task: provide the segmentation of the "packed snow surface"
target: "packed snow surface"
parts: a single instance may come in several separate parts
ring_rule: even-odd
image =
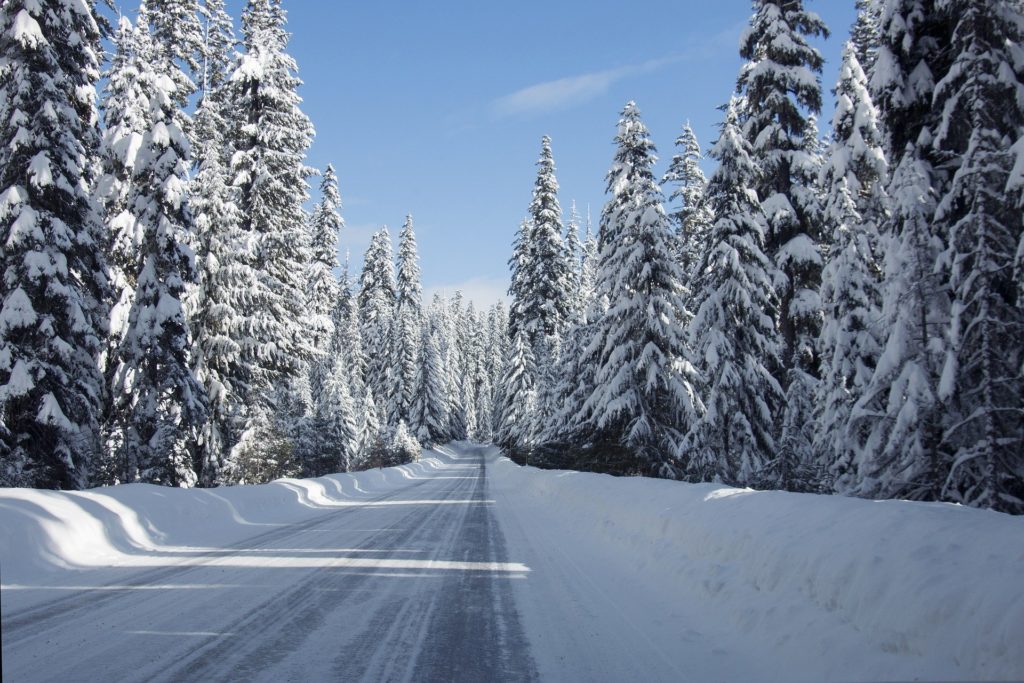
[[[871,501],[522,468],[487,448],[461,443],[431,451],[416,465],[257,486],[191,490],[132,485],[73,492],[0,489],[0,548],[5,672],[27,680],[59,677],[312,679],[502,680],[1022,680],[1024,668],[1024,519],[951,505]]]

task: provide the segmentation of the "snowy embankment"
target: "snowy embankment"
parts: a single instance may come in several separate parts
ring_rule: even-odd
[[[666,639],[663,650],[685,649],[683,632],[703,629],[718,633],[723,647],[752,656],[750,675],[759,680],[1024,680],[1024,518],[950,505],[770,492],[583,473],[543,471],[520,467],[504,458],[492,457],[489,467],[490,484],[498,499],[515,497],[535,520],[542,520],[547,543],[569,553],[595,586],[607,575],[608,596],[623,605],[657,596],[644,618],[659,623],[657,613],[698,615],[694,622],[658,624],[657,631],[675,630],[677,642]],[[681,668],[692,676],[701,667],[692,654]]]
[[[165,566],[158,555],[186,548],[225,548],[270,531],[317,517],[340,507],[362,504],[415,482],[442,465],[434,453],[425,450],[423,459],[411,465],[310,479],[281,479],[265,485],[222,487],[214,489],[181,489],[142,484],[102,487],[76,493],[28,489],[0,489],[0,565],[4,588],[44,585],[60,578],[75,584],[101,583],[109,578],[101,571],[89,572],[89,568]]]

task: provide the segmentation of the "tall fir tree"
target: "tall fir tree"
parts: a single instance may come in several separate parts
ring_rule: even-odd
[[[950,451],[951,462],[943,483],[942,498],[970,505],[1024,513],[1024,383],[1020,372],[1024,358],[1024,310],[1020,309],[1012,274],[1017,245],[1024,230],[1021,212],[1006,196],[1014,160],[1008,145],[1024,132],[1024,66],[1017,48],[1024,39],[1024,8],[1010,4],[960,0],[951,3],[951,14],[956,20],[951,47],[954,58],[948,73],[936,83],[934,105],[940,116],[933,142],[938,158],[958,166],[937,206],[935,221],[949,240],[939,262],[948,277],[952,308],[945,361],[937,393],[946,408],[942,451]]]
[[[140,481],[175,486],[192,486],[198,482],[197,441],[206,416],[206,395],[193,373],[191,357],[191,338],[182,301],[186,286],[197,279],[193,252],[187,245],[192,239],[192,216],[188,201],[189,146],[181,127],[175,90],[184,81],[169,49],[157,43],[147,47],[148,36],[145,25],[138,28],[136,48],[153,59],[149,69],[139,75],[147,107],[145,125],[133,167],[128,203],[134,218],[138,252],[134,266],[136,284],[125,335],[117,350],[112,390],[112,470],[118,482]]]
[[[735,98],[729,103],[719,137],[710,155],[720,163],[710,180],[706,198],[716,218],[695,285],[702,293],[701,304],[687,330],[701,374],[706,411],[690,432],[687,439],[689,458],[685,464],[688,478],[695,481],[721,481],[743,485],[754,483],[775,453],[774,424],[784,392],[770,370],[779,363],[780,346],[775,330],[776,304],[771,265],[764,251],[766,225],[756,192],[760,171],[740,127],[742,102]]]
[[[703,410],[693,386],[694,371],[689,362],[680,324],[685,317],[683,274],[672,253],[671,238],[660,191],[652,171],[656,152],[635,104],[630,101],[623,110],[615,139],[617,150],[607,178],[607,191],[611,196],[602,214],[598,287],[608,297],[609,310],[598,320],[587,351],[596,368],[595,389],[584,405],[588,423],[602,435],[600,439],[631,450],[639,460],[635,466],[645,474],[675,477],[679,473],[674,461],[683,435]]]
[[[882,0],[856,0],[857,17],[854,24],[851,28],[851,40],[857,61],[866,73],[870,73],[874,65],[878,47],[880,27],[880,15]]]
[[[421,333],[412,401],[410,408],[411,419],[409,423],[410,429],[422,445],[427,447],[441,442],[447,434],[447,406],[441,357],[435,333],[430,322],[425,322],[421,327]]]
[[[285,384],[304,373],[309,352],[301,333],[305,304],[302,278],[309,255],[307,220],[303,205],[309,194],[306,180],[312,171],[303,162],[314,133],[311,123],[299,107],[297,64],[286,51],[289,36],[284,29],[285,15],[278,0],[249,0],[242,14],[244,54],[240,56],[230,80],[229,130],[233,131],[231,169],[242,221],[241,228],[251,237],[254,249],[250,257],[259,282],[249,301],[251,327],[248,357],[255,366],[254,371],[268,389],[276,384]]]
[[[349,472],[356,462],[358,443],[358,425],[356,419],[356,407],[351,391],[349,372],[343,357],[333,358],[325,374],[318,398],[314,406],[312,425],[316,438],[316,448],[307,459],[305,469],[307,476],[320,476],[336,472]]]
[[[101,226],[90,197],[94,179],[93,164],[98,142],[95,84],[99,78],[100,32],[92,1],[69,3],[50,0],[11,0],[0,7],[0,154],[0,298],[0,484],[70,489],[86,485],[98,445],[98,428],[103,390],[98,358],[106,330],[106,273]]]
[[[565,251],[565,259],[568,265],[565,290],[568,302],[568,315],[565,326],[566,330],[580,322],[584,314],[584,305],[581,282],[583,251],[583,244],[580,237],[581,218],[577,211],[575,200],[571,204],[569,221],[566,227],[566,232],[564,241]]]
[[[168,74],[174,84],[172,97],[179,108],[183,109],[201,84],[192,79],[201,78],[206,44],[198,0],[144,0],[149,30],[153,41],[176,68]],[[189,127],[183,114],[179,114],[179,124],[188,132]]]
[[[404,420],[409,425],[417,370],[417,360],[423,319],[422,306],[422,290],[417,248],[412,216],[408,214],[399,237],[399,243],[393,342],[391,353],[392,378],[389,396],[389,423],[394,424]]]
[[[512,339],[502,376],[503,402],[500,413],[501,417],[495,436],[496,443],[506,450],[514,460],[528,460],[530,451],[533,445],[533,436],[529,431],[534,423],[533,415],[535,398],[535,361],[533,357],[532,346],[524,329],[519,329]]]
[[[138,148],[147,126],[148,111],[145,75],[153,58],[145,49],[150,43],[144,25],[136,30],[127,18],[121,17],[113,37],[114,51],[106,77],[103,106],[104,132],[100,147],[100,174],[94,193],[105,219],[107,233],[105,242],[110,283],[110,319],[107,343],[102,364],[109,384],[114,363],[108,360],[124,339],[136,284],[136,261],[139,239],[135,231],[136,219],[128,206]],[[146,24],[144,6],[140,13],[141,23]],[[146,41],[140,41],[139,35],[145,36]]]
[[[320,186],[321,198],[314,210],[310,220],[310,233],[311,259],[307,264],[305,277],[306,313],[314,357],[319,361],[328,355],[331,341],[335,336],[333,313],[341,294],[339,283],[334,273],[340,268],[337,251],[340,233],[344,226],[344,222],[339,213],[341,202],[337,176],[332,165],[328,165],[324,172]]]
[[[511,293],[513,300],[510,316],[510,334],[516,334],[521,327],[526,331],[532,344],[537,344],[540,337],[560,336],[570,316],[570,293],[571,275],[562,238],[563,230],[562,215],[557,196],[558,188],[550,139],[546,135],[542,140],[541,154],[537,164],[538,170],[529,211],[530,217],[519,240],[519,247],[526,255],[515,257],[520,271],[514,281],[517,286]]]
[[[761,171],[756,188],[766,222],[765,251],[775,269],[773,276],[778,304],[778,327],[782,340],[781,366],[771,369],[786,388],[793,379],[807,384],[816,372],[815,342],[820,332],[821,316],[818,288],[822,264],[818,218],[820,212],[815,185],[814,152],[809,149],[808,116],[821,110],[821,88],[818,76],[824,60],[820,52],[809,44],[809,38],[829,35],[819,16],[805,10],[803,0],[755,0],[750,24],[742,36],[740,54],[746,60],[736,86],[746,101],[743,134],[751,146],[752,158]]]
[[[374,399],[379,407],[386,410],[386,400],[390,391],[391,341],[396,296],[391,237],[385,226],[374,235],[365,255],[357,301],[359,325],[367,363],[364,380],[373,392]]]
[[[939,117],[933,107],[935,84],[949,71],[950,55],[944,47],[952,42],[952,21],[948,5],[926,0],[888,0],[881,6],[878,50],[869,85],[882,119],[892,176],[888,190],[894,207],[884,229],[886,248],[881,326],[887,332],[881,355],[870,382],[851,412],[852,432],[859,436],[856,482],[850,490],[864,496],[939,499],[952,456],[942,445],[944,407],[938,393],[950,316],[949,293],[936,262],[949,240],[943,226],[934,222],[935,209],[947,183],[945,170],[939,171],[932,143]]]
[[[845,47],[836,90],[836,105],[832,126],[832,140],[820,181],[825,194],[824,228],[831,233],[830,256],[823,271],[821,295],[825,317],[818,348],[822,362],[822,379],[816,396],[818,432],[815,446],[828,460],[829,476],[837,490],[844,491],[857,479],[852,467],[856,459],[856,445],[862,439],[848,432],[851,408],[866,389],[881,352],[884,331],[878,326],[881,315],[881,268],[878,257],[882,250],[879,228],[887,219],[887,188],[888,173],[878,115],[867,87],[867,79],[857,59],[858,47],[851,42]]]
[[[703,201],[707,180],[700,166],[703,156],[695,134],[688,122],[674,144],[682,153],[674,155],[661,182],[675,186],[667,200],[676,204],[669,216],[675,231],[675,245],[677,258],[683,269],[684,275],[688,278],[701,260],[700,247],[706,243],[712,217]]]

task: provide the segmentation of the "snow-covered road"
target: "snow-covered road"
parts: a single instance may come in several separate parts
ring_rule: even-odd
[[[461,442],[430,451],[415,465],[257,486],[189,490],[133,485],[70,493],[14,489],[0,490],[0,558],[4,681],[62,680],[671,681],[1024,680],[1023,518],[950,505],[850,499],[518,467],[491,448]]]
[[[494,501],[488,497],[484,463],[480,450],[470,449],[390,493],[267,532],[224,550],[179,551],[139,560],[153,569],[96,570],[110,575],[105,585],[81,590],[65,589],[59,599],[3,613],[4,679],[13,681],[202,680],[392,680],[447,681],[529,680],[537,678],[512,598],[511,583],[525,579],[529,569],[509,558],[494,519]],[[59,592],[51,585],[14,592],[21,594]]]

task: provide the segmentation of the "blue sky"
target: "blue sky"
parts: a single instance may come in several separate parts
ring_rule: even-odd
[[[372,232],[386,223],[395,238],[407,211],[414,215],[426,291],[462,289],[480,304],[490,303],[505,290],[510,243],[530,201],[541,135],[551,135],[564,211],[575,198],[582,213],[589,203],[596,223],[604,198],[604,178],[613,154],[612,142],[619,111],[630,98],[637,102],[659,150],[658,174],[664,170],[683,122],[689,119],[705,149],[715,140],[720,106],[731,94],[739,66],[738,39],[750,15],[750,4],[742,0],[649,0],[640,6],[609,0],[486,2],[375,2],[284,0],[292,36],[290,51],[299,63],[304,109],[318,129],[308,162],[319,167],[333,162],[339,176],[347,228],[341,239],[357,264]],[[823,16],[834,36],[820,45],[828,61],[823,79],[828,104],[839,56],[854,16],[854,0],[808,0],[808,7]],[[237,18],[243,2],[235,0],[232,10]]]

